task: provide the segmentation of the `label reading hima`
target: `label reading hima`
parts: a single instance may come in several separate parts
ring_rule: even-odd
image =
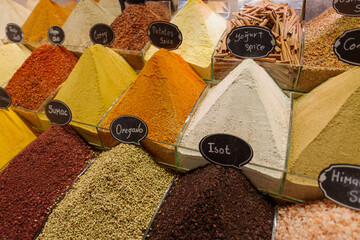
[[[97,23],[99,24],[96,24],[91,28],[89,33],[91,41],[95,44],[99,44],[103,45],[108,46],[112,44],[115,38],[115,35],[113,30],[109,25],[101,23]]]
[[[335,202],[343,206],[356,210],[360,210],[360,165],[342,164],[332,164],[327,168],[321,171],[318,178],[318,183],[320,188],[323,192],[326,197]]]
[[[163,21],[154,21],[149,25],[148,30],[148,35],[149,39],[153,45],[159,48],[164,48],[170,50],[176,50],[181,45],[182,41],[182,34],[178,27],[175,25],[171,23]]]
[[[360,0],[333,0],[333,7],[336,11],[338,13],[342,15],[350,16],[355,17],[359,17],[360,15]]]
[[[140,145],[140,141],[144,139],[147,136],[148,132],[148,128],[145,122],[139,118],[134,116],[129,115],[125,115],[123,116],[117,117],[117,118],[113,120],[110,126],[110,132],[113,137],[120,142],[129,144],[133,143],[134,144]]]
[[[51,27],[50,28],[48,32],[48,40],[49,40],[51,44],[60,46],[64,41],[65,39],[65,33],[61,27],[56,25],[55,25]]]
[[[70,109],[64,102],[57,100],[50,100],[45,106],[45,113],[50,122],[50,124],[57,124],[61,126],[65,126],[65,125],[69,124],[72,118],[72,114]]]
[[[253,151],[250,145],[242,139],[232,135],[226,134],[213,134],[205,137],[200,141],[199,145],[199,149],[202,156],[207,160],[213,163],[224,166],[230,166],[239,169],[246,164],[249,163],[253,156]]]
[[[21,27],[14,23],[10,23],[6,25],[5,32],[7,37],[10,42],[15,43],[21,43],[23,39],[24,36]]]
[[[347,30],[339,37],[336,40],[333,47],[335,53],[339,60],[349,64],[360,66],[360,28],[356,28],[356,29]]]
[[[257,26],[241,26],[231,30],[226,39],[226,43],[227,47],[232,54],[238,57],[243,58],[251,58],[253,59],[267,57],[274,49],[276,45],[276,39],[272,32],[269,29]]]
[[[0,87],[0,109],[6,109],[6,110],[10,107],[12,100],[11,102],[11,98],[9,94],[4,88]]]

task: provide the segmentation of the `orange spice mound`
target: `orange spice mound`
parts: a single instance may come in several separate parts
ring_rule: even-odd
[[[110,124],[116,117],[124,115],[133,115],[145,121],[148,126],[149,130],[147,138],[153,139],[169,143],[175,143],[178,136],[191,110],[206,84],[184,60],[178,54],[170,52],[164,49],[160,49],[147,61],[145,66],[129,89],[123,95],[114,106],[105,119],[104,127],[109,128]]]
[[[47,38],[47,32],[51,26],[56,25],[62,26],[71,12],[71,11],[62,7],[58,4],[49,0],[40,0],[22,27],[24,34],[24,41],[35,42],[39,42]]]

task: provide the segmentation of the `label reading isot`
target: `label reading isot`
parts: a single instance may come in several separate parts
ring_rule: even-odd
[[[339,60],[349,64],[360,66],[360,28],[356,28],[356,29],[347,30],[339,37],[336,40],[333,47],[335,53]]]
[[[242,58],[251,58],[253,59],[267,57],[274,49],[276,45],[276,39],[272,32],[269,29],[257,26],[243,26],[232,29],[226,38],[226,43],[227,47],[231,53],[235,56]]]
[[[336,11],[338,13],[342,15],[355,17],[359,17],[360,15],[360,1],[358,0],[333,0],[333,7]]]
[[[56,25],[55,25],[51,27],[50,28],[48,32],[48,40],[49,40],[51,44],[60,46],[64,41],[65,39],[65,33],[61,27]]]
[[[99,24],[95,24],[90,30],[90,33],[89,31],[91,41],[95,44],[99,44],[107,46],[111,45],[115,38],[115,35],[113,30],[109,25],[101,23],[97,23]]]
[[[182,39],[182,34],[179,28],[175,25],[171,23],[163,21],[154,21],[149,25],[148,30],[148,35],[149,39],[153,45],[159,48],[164,48],[170,50],[176,50],[181,45],[183,38]]]
[[[50,100],[45,106],[45,113],[50,122],[50,124],[57,124],[61,126],[65,126],[65,125],[69,124],[72,118],[72,114],[70,109],[64,102],[57,100]]]
[[[344,164],[332,164],[327,168],[321,171],[318,178],[318,183],[320,188],[323,192],[326,197],[335,202],[343,206],[356,210],[360,210],[360,165]]]
[[[147,136],[148,132],[148,128],[145,122],[139,118],[134,116],[126,115],[118,117],[117,118],[113,120],[110,126],[110,132],[113,137],[120,142],[129,144],[133,143],[134,144],[140,145],[140,141],[144,139]]]
[[[5,32],[8,40],[13,43],[21,43],[24,37],[23,32],[21,28],[21,27],[14,23],[10,23],[6,25]]]
[[[0,109],[8,109],[10,107],[11,103],[12,103],[11,98],[9,94],[4,88],[0,87]]]
[[[226,134],[213,134],[205,137],[200,141],[199,145],[199,149],[202,156],[207,160],[213,163],[224,166],[229,166],[240,169],[241,167],[250,162],[253,156],[253,151],[250,145],[242,139],[232,135]]]

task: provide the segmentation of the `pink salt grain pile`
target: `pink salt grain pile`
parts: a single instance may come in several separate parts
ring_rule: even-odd
[[[276,240],[289,239],[324,239],[328,240],[355,239],[360,239],[360,212],[339,205],[327,199],[323,200],[319,200],[312,202],[306,202],[302,204],[296,204],[288,206],[283,206],[279,207],[276,234]]]

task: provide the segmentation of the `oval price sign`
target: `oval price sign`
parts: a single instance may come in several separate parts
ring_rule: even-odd
[[[250,145],[242,139],[232,135],[226,134],[213,134],[205,137],[200,141],[199,145],[199,149],[202,156],[207,160],[213,163],[224,166],[229,166],[240,169],[241,167],[250,162],[253,156],[253,151]]]
[[[64,41],[65,39],[65,33],[61,27],[56,25],[55,25],[51,27],[50,28],[48,32],[48,40],[49,40],[51,44],[60,46]]]
[[[360,15],[360,1],[348,0],[333,0],[333,7],[336,11],[338,13],[342,15],[357,17],[359,17]]]
[[[72,118],[72,114],[70,109],[64,102],[57,100],[50,100],[45,106],[45,113],[47,117],[50,121],[50,124],[57,124],[61,126],[65,126],[65,125],[69,124]]]
[[[8,109],[10,106],[12,102],[11,98],[9,94],[4,88],[0,87],[0,109]]]
[[[10,23],[6,25],[5,32],[7,37],[10,42],[15,43],[21,43],[24,37],[23,32],[21,28],[21,27],[14,23]]]
[[[95,24],[90,30],[90,33],[89,31],[91,41],[95,44],[110,45],[112,44],[115,38],[115,35],[113,30],[109,25],[101,23],[97,23],[99,24]]]
[[[147,136],[148,132],[148,128],[145,122],[139,118],[134,116],[129,115],[125,115],[123,116],[117,117],[117,118],[113,120],[110,126],[110,132],[113,137],[120,142],[129,144],[133,143],[139,145],[140,145],[140,141],[144,139]]]
[[[159,48],[164,48],[170,50],[176,50],[181,44],[183,39],[182,34],[179,28],[175,25],[171,23],[163,21],[154,21],[149,25],[148,30],[148,35],[149,39],[153,45]]]
[[[334,52],[338,58],[340,60],[349,64],[360,66],[360,28],[355,28],[357,29],[353,29],[345,31],[341,36],[337,38],[333,46]]]

